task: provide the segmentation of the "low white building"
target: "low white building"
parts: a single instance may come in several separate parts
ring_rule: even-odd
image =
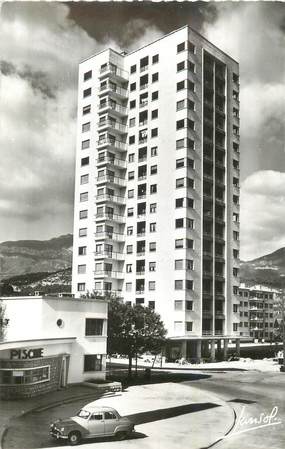
[[[0,396],[5,397],[28,397],[54,390],[65,386],[70,383],[76,383],[91,379],[104,379],[106,370],[107,317],[108,307],[106,300],[82,299],[48,296],[30,296],[26,297],[0,297],[2,311],[2,323],[4,327],[4,332],[0,342]]]

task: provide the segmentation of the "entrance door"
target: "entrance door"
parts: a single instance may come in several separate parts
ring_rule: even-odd
[[[68,373],[69,359],[69,355],[65,355],[67,356],[62,356],[62,360],[60,378],[60,387],[64,388],[67,385]]]

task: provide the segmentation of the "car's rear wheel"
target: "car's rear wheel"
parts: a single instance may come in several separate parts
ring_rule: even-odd
[[[80,432],[76,431],[72,431],[74,432],[70,432],[68,436],[68,441],[70,445],[78,445],[81,440],[81,436]]]
[[[124,431],[120,431],[116,433],[116,439],[120,441],[126,439],[128,435],[128,432]]]

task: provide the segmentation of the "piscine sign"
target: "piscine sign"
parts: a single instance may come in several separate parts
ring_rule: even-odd
[[[39,358],[43,357],[43,348],[39,348],[35,349],[14,349],[10,350],[10,359],[16,359],[21,360],[30,359]]]

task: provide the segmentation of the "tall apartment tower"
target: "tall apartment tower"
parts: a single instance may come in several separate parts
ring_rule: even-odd
[[[236,62],[188,26],[184,27],[130,53],[119,53],[109,48],[81,62],[79,70],[77,148],[76,159],[73,273],[73,293],[80,296],[95,291],[99,294],[114,292],[131,304],[141,304],[159,313],[168,331],[170,358],[187,357],[215,356],[215,347],[220,349],[222,339],[225,352],[230,338],[239,338],[238,258],[239,250],[239,68]]]

